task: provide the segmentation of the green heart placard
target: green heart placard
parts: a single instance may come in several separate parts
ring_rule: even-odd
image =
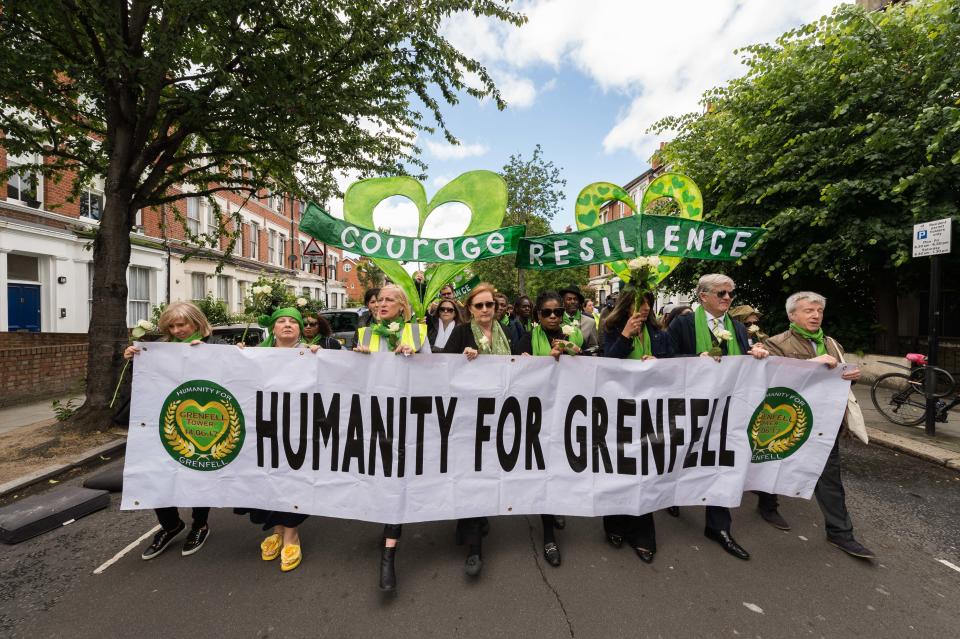
[[[176,422],[185,438],[192,442],[196,448],[202,452],[206,452],[226,433],[229,426],[229,415],[225,406],[217,401],[208,402],[202,406],[194,400],[190,399],[180,404],[176,410]]]
[[[756,432],[756,444],[761,448],[765,448],[773,441],[789,433],[797,423],[798,417],[796,409],[791,404],[780,404],[773,408],[769,404],[765,403],[754,421]]]
[[[379,203],[392,196],[403,196],[412,201],[418,209],[418,237],[427,219],[436,208],[451,202],[460,202],[471,210],[470,222],[462,235],[473,235],[498,230],[506,213],[507,187],[502,177],[495,172],[479,170],[465,173],[443,186],[428,203],[423,185],[415,179],[407,176],[365,179],[352,184],[344,195],[344,221],[365,228],[376,228],[373,219],[374,210]],[[372,259],[391,280],[405,291],[417,316],[424,318],[426,302],[433,299],[444,285],[451,281],[470,264],[464,263],[440,264],[426,274],[426,289],[422,300],[411,276],[398,261],[379,258]]]
[[[575,215],[578,230],[589,229],[601,225],[600,209],[607,201],[620,201],[629,206],[635,216],[641,210],[645,212],[656,201],[662,198],[670,198],[677,202],[680,208],[679,216],[698,220],[703,218],[703,205],[701,193],[694,181],[687,176],[679,173],[664,173],[649,184],[644,192],[639,209],[630,196],[619,186],[606,182],[599,182],[588,185],[579,194],[576,202]],[[667,277],[683,258],[673,257],[661,257],[657,283]],[[626,260],[617,260],[606,265],[625,282],[629,281],[629,267]]]

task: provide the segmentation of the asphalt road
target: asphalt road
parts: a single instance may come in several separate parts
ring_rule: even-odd
[[[0,635],[15,637],[525,637],[954,637],[960,635],[960,571],[937,560],[960,566],[960,473],[878,447],[866,447],[854,442],[844,447],[847,496],[858,538],[881,556],[875,563],[850,558],[824,541],[822,518],[815,502],[783,498],[781,511],[794,527],[790,532],[775,531],[754,513],[755,497],[749,494],[734,515],[734,535],[754,556],[749,562],[737,561],[702,536],[702,509],[684,508],[679,520],[657,513],[659,551],[652,565],[642,564],[629,549],[615,550],[605,543],[599,520],[571,518],[559,537],[565,563],[552,569],[541,556],[539,517],[496,517],[486,544],[483,575],[475,581],[463,575],[461,549],[453,544],[453,524],[445,522],[405,526],[398,563],[401,588],[396,596],[384,596],[377,590],[379,525],[314,517],[301,527],[305,561],[294,573],[281,574],[278,563],[259,559],[260,529],[225,510],[213,511],[208,544],[196,555],[181,558],[177,544],[152,562],[139,559],[145,541],[97,575],[93,572],[156,524],[152,512],[119,512],[116,497],[112,508],[20,545],[0,547]]]

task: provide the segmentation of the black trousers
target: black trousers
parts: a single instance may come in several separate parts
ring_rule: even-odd
[[[487,517],[476,517],[457,520],[456,535],[456,543],[459,545],[477,546],[481,544],[482,539],[487,533],[489,529],[489,523]]]
[[[181,520],[177,507],[167,507],[163,508],[155,509],[158,521],[163,529],[169,531],[177,528]],[[210,511],[210,507],[194,507],[192,510],[192,529],[199,529],[206,525]]]
[[[254,509],[236,508],[233,513],[241,515],[248,515],[252,523],[262,525],[263,530],[270,530],[277,526],[282,526],[288,528],[295,528],[304,522],[310,516],[305,514],[276,511],[270,511],[259,509]]]
[[[402,530],[402,524],[384,524],[383,537],[386,539],[390,539],[399,540],[401,536]]]
[[[640,516],[626,515],[611,515],[602,517],[605,534],[621,536],[630,546],[642,548],[656,553],[656,534],[654,518],[652,512]]]
[[[838,437],[833,446],[817,484],[814,493],[825,519],[825,528],[828,539],[836,541],[847,541],[853,539],[853,525],[845,503],[845,494],[841,474],[841,461]],[[758,507],[762,510],[776,510],[779,504],[777,495],[758,492],[759,498]]]
[[[725,507],[711,506],[705,507],[705,528],[713,530],[730,532],[731,526],[731,516],[730,509]]]

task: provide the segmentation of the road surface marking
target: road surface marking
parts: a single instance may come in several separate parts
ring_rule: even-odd
[[[938,562],[958,572],[960,572],[960,567],[944,559],[937,559]]]
[[[159,524],[131,543],[120,551],[110,559],[93,571],[93,574],[97,575],[102,573],[126,554],[135,548],[146,539],[160,530],[161,526]]]
[[[742,602],[745,607],[753,612],[760,614],[764,614],[763,609],[759,606],[755,604],[746,602]]]

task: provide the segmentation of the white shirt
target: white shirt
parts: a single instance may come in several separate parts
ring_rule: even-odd
[[[708,328],[712,331],[716,330],[717,326],[724,327],[724,318],[725,314],[718,317],[713,316],[704,308],[705,313],[708,321]]]
[[[440,349],[444,348],[452,332],[456,325],[455,321],[450,321],[445,329],[442,321],[438,321],[438,327],[437,334],[432,345],[436,348]]]

